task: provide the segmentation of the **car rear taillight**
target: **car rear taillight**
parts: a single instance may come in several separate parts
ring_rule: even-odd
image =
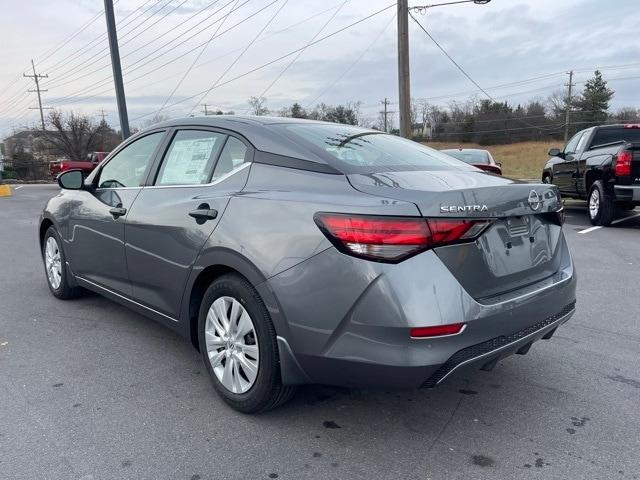
[[[331,242],[343,253],[371,260],[385,262],[397,262],[422,251],[440,246],[471,241],[478,237],[491,222],[489,220],[424,218],[416,217],[398,217],[325,213],[317,213],[314,217],[315,222]]]
[[[456,323],[454,324],[439,325],[433,326],[412,328],[410,331],[410,337],[418,339],[421,338],[427,338],[443,336],[454,335],[461,333],[465,328],[465,323]]]
[[[632,152],[627,150],[618,153],[615,160],[615,164],[614,171],[616,176],[627,176],[631,175]]]
[[[65,167],[64,163],[61,162],[59,165],[59,169],[62,171],[63,171]]]

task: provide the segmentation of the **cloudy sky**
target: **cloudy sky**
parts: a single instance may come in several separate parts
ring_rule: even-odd
[[[387,0],[117,0],[115,5],[130,122],[137,126],[159,112],[170,117],[202,113],[203,105],[245,113],[249,96],[264,94],[272,111],[296,101],[304,105],[361,101],[363,115],[375,119],[382,99],[388,97],[393,111],[397,108],[396,38],[395,7]],[[467,72],[496,98],[516,104],[535,97],[544,98],[568,81],[565,72],[573,68],[578,91],[595,68],[600,68],[616,93],[611,107],[640,106],[640,45],[636,34],[640,20],[638,0],[494,0],[488,5],[467,4],[437,7],[416,16],[434,37]],[[38,73],[49,75],[41,81],[44,106],[85,112],[98,118],[102,111],[115,127],[118,123],[101,0],[1,0],[0,33],[0,137],[38,119],[36,94],[28,92],[34,81],[21,75],[30,72],[33,57]],[[441,105],[482,94],[449,61],[417,26],[410,20],[411,94]],[[424,4],[418,0],[409,0],[412,6]]]

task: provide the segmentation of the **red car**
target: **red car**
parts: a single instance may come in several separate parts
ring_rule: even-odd
[[[62,172],[73,169],[81,169],[87,174],[91,172],[110,152],[92,152],[87,155],[87,160],[83,161],[79,161],[63,159],[50,163],[49,168],[51,176],[55,179]]]
[[[498,175],[502,175],[502,164],[495,161],[489,151],[480,149],[466,149],[461,148],[457,149],[446,149],[440,151],[481,169]]]

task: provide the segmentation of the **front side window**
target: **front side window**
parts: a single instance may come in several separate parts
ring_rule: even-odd
[[[150,161],[158,145],[164,136],[164,132],[157,132],[145,136],[135,141],[128,145],[114,156],[104,167],[100,173],[98,184],[99,188],[112,188],[137,187],[141,184]]]
[[[196,185],[208,183],[218,153],[225,139],[225,135],[213,132],[194,130],[180,130],[175,135],[165,156],[156,180],[155,185]]]
[[[215,180],[237,168],[248,161],[247,156],[247,148],[245,144],[234,137],[230,136],[227,141],[218,161],[215,168],[212,180]]]
[[[564,153],[565,155],[570,154],[574,154],[577,150],[577,146],[583,134],[583,132],[579,132],[571,138],[564,148]]]
[[[304,143],[330,164],[344,173],[372,173],[397,170],[476,170],[475,168],[445,154],[421,144],[383,133],[346,125],[332,124],[279,124],[272,127],[287,134],[295,142]]]

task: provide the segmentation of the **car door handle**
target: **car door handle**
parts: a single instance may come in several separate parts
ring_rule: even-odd
[[[218,211],[210,208],[209,204],[201,204],[198,208],[189,212],[189,216],[195,219],[198,224],[202,224],[209,220],[216,219],[218,215]]]
[[[127,209],[120,206],[112,208],[109,211],[115,220],[121,216],[123,216],[127,213]]]

